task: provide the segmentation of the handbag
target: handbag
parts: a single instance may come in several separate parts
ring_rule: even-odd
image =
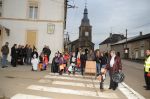
[[[112,74],[112,80],[117,83],[120,83],[124,81],[125,77],[124,73],[122,72],[114,72],[116,73]]]
[[[59,66],[59,69],[62,70],[64,69],[64,65],[63,64]]]

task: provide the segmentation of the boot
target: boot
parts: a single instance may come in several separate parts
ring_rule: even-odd
[[[103,82],[100,82],[100,89],[104,89],[103,86]]]

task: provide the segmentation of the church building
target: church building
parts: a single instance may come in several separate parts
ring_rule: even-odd
[[[88,11],[87,7],[85,7],[83,15],[83,19],[81,20],[81,24],[79,28],[79,38],[76,40],[70,43],[71,51],[75,51],[76,49],[81,48],[82,50],[86,49],[90,50],[94,50],[94,43],[92,41],[92,26],[90,24],[90,20],[88,18]]]

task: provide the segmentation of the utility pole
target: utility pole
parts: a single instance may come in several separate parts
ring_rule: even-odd
[[[126,28],[126,39],[125,52],[125,57],[127,60],[128,56],[128,51],[127,44],[127,40],[128,32],[127,34],[128,30]]]
[[[126,50],[127,48],[127,32],[128,30],[126,28]]]

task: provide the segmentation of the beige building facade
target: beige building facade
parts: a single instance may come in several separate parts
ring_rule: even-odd
[[[36,46],[37,49],[39,53],[41,52],[43,47],[45,45],[49,46],[52,52],[52,57],[53,57],[55,52],[60,51],[61,53],[64,49],[63,44],[64,46],[64,31],[66,20],[66,8],[67,10],[66,4],[66,0],[0,0],[1,4],[0,9],[1,13],[0,20],[0,28],[1,32],[0,33],[0,48],[5,42],[9,42],[9,47],[12,47],[14,43],[23,45],[28,44]]]

